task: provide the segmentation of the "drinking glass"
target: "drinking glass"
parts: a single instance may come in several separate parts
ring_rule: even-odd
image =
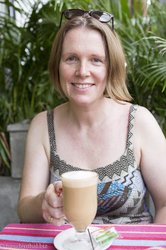
[[[91,171],[82,170],[80,171],[73,171],[62,174],[63,194],[64,212],[68,222],[73,226],[74,230],[72,235],[68,239],[64,241],[64,249],[71,250],[77,249],[78,250],[93,250],[93,244],[92,239],[88,230],[87,229],[92,222],[96,214],[97,208],[97,192],[98,174]]]

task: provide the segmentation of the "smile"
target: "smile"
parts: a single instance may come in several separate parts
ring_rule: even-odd
[[[93,84],[81,84],[73,83],[71,84],[77,88],[81,89],[85,89],[93,86]]]

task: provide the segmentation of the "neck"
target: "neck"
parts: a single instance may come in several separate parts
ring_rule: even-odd
[[[103,98],[99,101],[89,106],[79,106],[79,107],[72,103],[68,103],[68,111],[67,109],[68,116],[79,129],[87,128],[92,128],[96,127],[102,123],[103,123],[107,114],[106,109],[107,111],[108,102],[109,104],[110,100],[106,98]]]

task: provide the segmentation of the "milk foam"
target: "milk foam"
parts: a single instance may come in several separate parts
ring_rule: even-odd
[[[97,173],[90,171],[86,171],[80,170],[82,171],[73,171],[67,172],[63,174],[62,175],[62,181],[64,186],[76,188],[77,187],[86,187],[90,186],[95,185],[98,180],[98,176]]]

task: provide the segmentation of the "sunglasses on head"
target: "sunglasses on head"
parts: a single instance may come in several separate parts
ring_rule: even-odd
[[[95,10],[93,10],[87,11],[79,9],[66,9],[68,10],[64,10],[61,15],[60,23],[59,28],[61,27],[62,20],[63,16],[67,19],[69,20],[77,16],[84,16],[88,15],[94,18],[103,23],[107,23],[111,21],[111,27],[113,31],[114,29],[114,18],[112,14],[106,12]]]

